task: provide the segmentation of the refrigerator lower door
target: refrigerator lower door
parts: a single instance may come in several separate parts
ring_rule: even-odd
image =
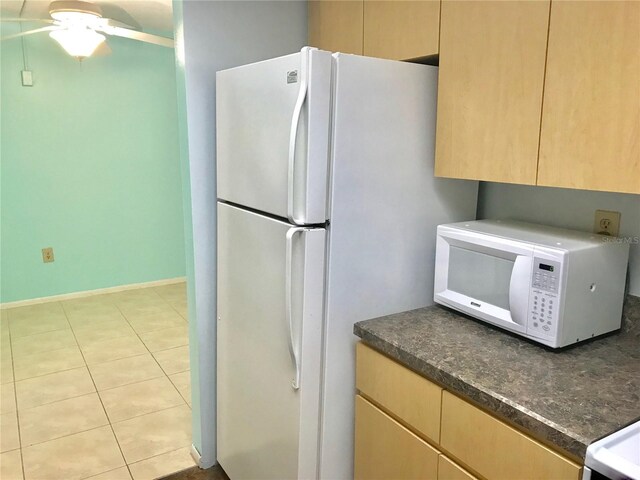
[[[331,84],[331,53],[305,47],[298,53],[218,72],[216,83],[217,181],[217,191],[219,199],[285,218],[297,225],[325,223],[326,218],[326,206]]]
[[[325,229],[300,228],[278,220],[219,202],[218,213],[217,424],[218,461],[233,480],[250,479],[291,479],[317,478],[320,379],[325,243]]]

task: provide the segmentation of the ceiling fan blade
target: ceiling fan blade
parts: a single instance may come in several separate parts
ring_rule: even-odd
[[[106,42],[101,42],[91,56],[94,57],[99,57],[108,56],[112,54],[112,50]]]
[[[2,41],[20,37],[30,35],[37,33],[56,30],[60,29],[60,27],[55,25],[53,26],[49,26],[36,29],[18,33],[0,38]]]
[[[103,28],[97,29],[109,35],[122,37],[158,45],[165,47],[172,48],[174,47],[174,39],[160,36],[114,26],[109,26]]]
[[[47,23],[51,24],[55,21],[51,19],[33,18],[6,18],[0,17],[1,22],[15,22],[36,23],[34,22],[41,23]]]
[[[141,28],[137,24],[135,25],[123,22],[123,21],[112,18],[101,18],[105,23],[105,28],[114,27],[118,27],[136,31],[141,31]]]
[[[100,6],[102,10],[102,19],[107,21],[109,25],[131,29],[140,31],[142,28],[140,24],[124,9],[111,0],[110,2],[100,1]],[[120,2],[123,4],[126,2]]]

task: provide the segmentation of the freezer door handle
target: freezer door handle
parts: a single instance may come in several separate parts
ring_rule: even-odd
[[[290,133],[288,157],[288,178],[287,215],[290,222],[294,224],[301,225],[305,223],[304,218],[296,218],[295,213],[294,189],[295,179],[295,167],[296,145],[298,134],[298,128],[302,109],[306,99],[308,87],[308,77],[307,73],[309,56],[307,48],[302,48],[301,55],[300,78],[301,80],[299,92],[294,109],[291,126]]]
[[[299,344],[294,337],[293,320],[294,321],[292,292],[293,286],[293,240],[296,235],[306,230],[304,227],[293,227],[288,230],[286,236],[286,247],[285,288],[286,304],[285,308],[289,337],[289,349],[291,357],[295,370],[295,376],[291,383],[292,388],[297,391],[300,387],[300,352]]]

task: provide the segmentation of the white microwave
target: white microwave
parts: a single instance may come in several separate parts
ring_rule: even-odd
[[[483,220],[440,225],[437,230],[434,294],[434,301],[446,306],[553,348],[559,348],[619,329],[621,324],[629,250],[629,245],[618,238],[519,222],[494,220]]]

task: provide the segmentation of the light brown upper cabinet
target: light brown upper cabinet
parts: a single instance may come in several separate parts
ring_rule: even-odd
[[[310,46],[316,47],[327,51],[349,53],[363,55],[363,0],[310,0],[308,4],[308,41]]]
[[[527,184],[535,184],[536,176],[550,1],[471,1],[443,0],[441,6],[440,55],[435,172],[437,176]]]
[[[554,1],[551,8],[549,40],[542,123],[538,180],[539,185],[636,193],[640,193],[640,1]]]
[[[372,0],[364,0],[364,55],[399,60],[410,59],[438,54],[439,44],[440,0],[388,0],[384,1]]]

